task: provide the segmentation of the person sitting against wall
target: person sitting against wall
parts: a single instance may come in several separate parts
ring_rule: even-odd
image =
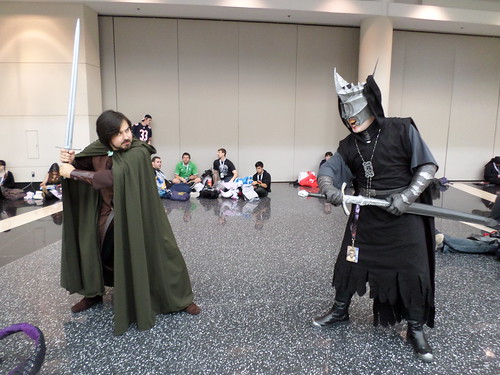
[[[497,185],[500,185],[500,156],[496,156],[493,158],[485,165],[484,170],[484,179],[490,183]]]
[[[252,184],[254,187],[255,191],[260,198],[266,197],[271,191],[271,175],[264,169],[264,165],[262,161],[257,161],[255,164],[256,172],[253,176],[253,180]]]
[[[158,192],[161,198],[167,198],[167,190],[172,184],[166,177],[164,173],[161,171],[162,163],[162,159],[158,156],[154,156],[151,160]]]
[[[61,199],[61,191],[60,186],[62,178],[59,171],[59,166],[57,163],[53,163],[49,169],[47,174],[44,180],[40,183],[40,187],[42,191],[44,199],[48,200],[56,198]]]
[[[12,173],[6,169],[6,163],[4,160],[0,160],[0,199],[4,199],[6,194],[7,189],[11,189],[15,188],[15,181],[14,177]]]
[[[177,164],[175,168],[174,177],[172,181],[173,184],[185,183],[191,185],[201,182],[201,178],[198,175],[198,170],[196,165],[191,161],[191,155],[187,152],[182,153],[182,161]]]
[[[325,153],[324,158],[320,163],[319,166],[320,167],[328,160],[333,156],[333,153],[330,151],[329,151]]]

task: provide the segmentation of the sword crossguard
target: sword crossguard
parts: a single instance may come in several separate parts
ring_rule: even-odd
[[[346,216],[349,216],[350,214],[350,212],[348,208],[347,207],[347,202],[345,194],[345,189],[347,184],[344,182],[341,187],[342,201],[342,207]]]

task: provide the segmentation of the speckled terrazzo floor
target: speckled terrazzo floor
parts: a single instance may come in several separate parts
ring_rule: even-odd
[[[386,329],[372,327],[371,301],[366,296],[354,298],[351,310],[351,325],[319,331],[309,325],[310,318],[329,309],[333,294],[330,286],[333,265],[346,218],[341,209],[334,207],[331,214],[326,214],[320,200],[298,198],[297,189],[285,184],[274,184],[271,196],[257,205],[252,203],[193,199],[187,202],[164,201],[177,240],[187,262],[197,301],[203,310],[199,316],[190,316],[183,313],[158,316],[156,327],[142,333],[131,327],[125,335],[117,337],[112,334],[112,289],[107,294],[103,305],[74,316],[68,310],[80,297],[67,294],[59,285],[60,240],[40,249],[0,267],[0,327],[20,322],[29,322],[41,328],[47,341],[47,354],[40,374],[454,374],[500,374],[500,328],[498,316],[500,309],[499,263],[493,256],[437,253],[436,294],[437,315],[435,329],[426,329],[435,354],[435,362],[429,365],[419,361],[404,340],[405,324]],[[0,374],[4,374],[31,351],[30,342],[19,334],[0,341]],[[464,224],[438,219],[437,226],[443,233],[463,237],[479,231]],[[463,209],[482,208],[479,198],[462,199],[462,193],[449,190],[439,202],[446,206],[458,200]],[[21,227],[0,235],[0,242],[9,242],[14,249],[16,231],[31,230]],[[46,231],[60,231],[60,227],[53,224]]]

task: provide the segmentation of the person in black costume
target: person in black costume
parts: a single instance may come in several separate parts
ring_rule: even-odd
[[[380,91],[372,75],[368,76],[366,83],[354,85],[347,82],[334,71],[335,81],[342,121],[351,134],[341,141],[335,155],[321,166],[318,177],[319,186],[327,201],[337,206],[343,202],[340,188],[343,182],[352,183],[356,194],[390,201],[390,206],[386,209],[373,206],[354,206],[350,215],[334,270],[333,285],[336,291],[333,307],[324,315],[313,319],[312,324],[317,327],[328,327],[349,322],[348,308],[354,293],[365,294],[367,281],[370,287],[370,296],[373,300],[374,325],[392,325],[404,318],[408,322],[407,338],[419,358],[425,361],[433,361],[433,355],[423,330],[423,324],[433,328],[435,311],[434,300],[434,222],[432,218],[404,213],[413,202],[432,203],[430,191],[426,189],[436,173],[438,166],[411,118],[389,118],[384,116]]]

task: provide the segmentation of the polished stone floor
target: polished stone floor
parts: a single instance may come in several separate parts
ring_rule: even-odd
[[[77,315],[72,315],[68,308],[80,298],[59,288],[60,218],[50,216],[0,234],[0,328],[19,322],[28,322],[37,326],[44,332],[47,345],[46,360],[39,374],[428,374],[500,374],[500,326],[498,316],[500,309],[499,263],[493,256],[483,255],[437,253],[436,288],[437,315],[435,329],[426,329],[435,354],[435,362],[427,364],[417,360],[404,338],[405,324],[389,328],[372,327],[371,300],[366,296],[354,298],[351,309],[351,323],[346,326],[322,330],[310,326],[311,317],[328,309],[332,299],[331,279],[333,266],[346,219],[341,208],[333,208],[330,214],[320,200],[298,197],[296,188],[284,183],[275,183],[270,197],[257,203],[227,200],[202,200],[194,198],[186,202],[163,201],[189,270],[197,302],[203,310],[197,317],[182,313],[158,316],[155,328],[141,333],[133,326],[122,336],[112,336],[113,291],[109,290],[103,305]],[[21,333],[0,340],[0,374],[6,373],[30,353],[33,344]],[[487,201],[451,187],[436,201],[436,205],[469,212],[473,209],[486,209]],[[436,226],[443,232],[460,238],[481,231],[462,223],[439,219]],[[2,220],[10,215],[2,206]],[[33,208],[17,207],[17,214]]]

